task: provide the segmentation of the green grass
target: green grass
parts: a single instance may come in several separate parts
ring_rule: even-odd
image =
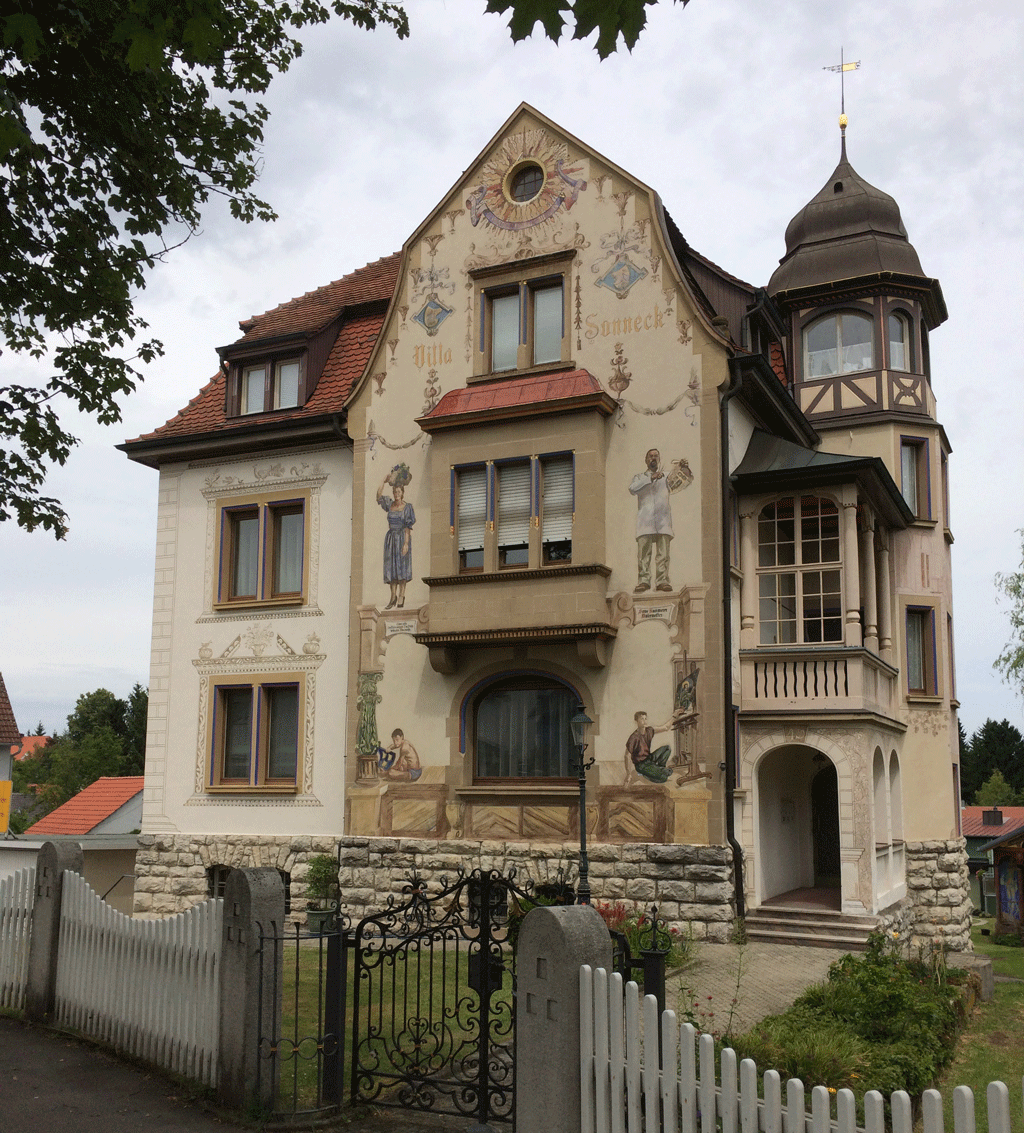
[[[436,1048],[442,1061],[444,1052],[473,1037],[472,1011],[479,1010],[477,996],[467,986],[467,950],[449,947],[447,953],[435,952],[433,964],[429,963],[429,952],[410,951],[405,959],[373,970],[370,981],[363,980],[359,989],[359,1032],[365,1037],[372,1026],[371,1048],[379,1056],[378,1074],[399,1075],[411,1065],[423,1066]],[[298,1110],[317,1108],[322,1103],[318,1091],[319,1065],[315,1037],[324,1031],[317,948],[305,942],[299,949],[297,965],[294,943],[285,948],[281,1023],[280,1086],[278,1110]],[[351,1063],[354,1004],[353,974],[354,959],[350,956],[345,1028],[345,1081],[347,1094]],[[501,990],[492,992],[492,1019],[497,999],[499,1010],[511,1011],[511,974],[505,971]],[[443,1018],[448,1028],[410,1026],[408,1020],[421,1017],[435,1021]],[[462,1004],[462,1011],[453,1011],[456,989]]]
[[[1007,976],[1024,980],[1024,947],[995,944],[995,937],[991,934],[994,930],[994,919],[978,919],[973,922],[971,936],[975,952],[992,959],[994,975]],[[990,935],[982,934],[982,928],[988,928]]]
[[[951,1130],[953,1121],[953,1091],[956,1086],[967,1085],[974,1091],[977,1129],[988,1128],[986,1094],[988,1084],[997,1079],[1009,1086],[1011,1127],[1016,1130],[1024,1129],[1021,1082],[1024,1069],[1024,983],[996,983],[994,998],[989,1003],[979,1003],[973,1011],[954,1058],[937,1084],[943,1095],[946,1128]]]

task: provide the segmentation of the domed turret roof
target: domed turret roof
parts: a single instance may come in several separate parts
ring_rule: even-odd
[[[818,286],[879,273],[893,273],[925,278],[918,256],[908,239],[896,201],[889,195],[871,185],[857,174],[847,159],[844,130],[840,162],[825,186],[791,221],[786,230],[786,253],[768,284],[767,291],[771,295],[799,288]]]

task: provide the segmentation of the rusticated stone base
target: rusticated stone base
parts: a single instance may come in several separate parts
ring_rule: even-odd
[[[965,840],[959,839],[906,843],[907,869],[907,896],[901,908],[902,931],[908,934],[912,948],[938,946],[949,952],[972,951],[970,932],[972,903],[970,898],[968,859]]]
[[[136,861],[135,916],[163,916],[185,910],[207,897],[207,868],[214,865],[241,867],[265,866],[282,870],[291,876],[291,919],[304,920],[306,907],[305,886],[306,861],[315,853],[339,854],[342,904],[354,921],[381,908],[390,896],[399,901],[412,874],[425,880],[429,889],[440,889],[443,879],[453,880],[459,869],[489,868],[505,872],[515,868],[519,884],[554,882],[561,871],[575,883],[579,852],[576,843],[546,844],[494,841],[447,841],[373,837],[259,837],[252,835],[203,836],[159,834],[140,836]],[[591,889],[594,901],[624,901],[646,908],[655,903],[667,924],[696,939],[723,942],[731,937],[734,917],[731,849],[720,846],[645,844],[597,844],[589,847]]]

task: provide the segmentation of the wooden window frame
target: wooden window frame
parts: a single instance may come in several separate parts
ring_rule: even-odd
[[[941,689],[939,684],[938,641],[936,626],[936,608],[932,605],[909,602],[905,605],[903,629],[904,634],[905,685],[908,698],[919,698],[934,699],[941,696]],[[911,619],[919,623],[921,633],[920,646],[921,650],[920,663],[922,682],[920,687],[911,684]]]
[[[207,678],[210,685],[210,707],[206,749],[208,753],[207,790],[213,793],[239,793],[294,794],[299,790],[303,775],[306,692],[304,672],[270,673],[254,679],[236,678],[232,676]],[[294,776],[271,778],[268,774],[270,739],[270,703],[275,691],[290,688],[297,690]],[[250,696],[250,738],[247,776],[229,777],[225,774],[226,736],[226,694],[246,690]]]
[[[923,521],[932,521],[932,505],[930,451],[929,438],[921,436],[901,435],[899,450],[900,490],[904,500],[913,512],[916,520]],[[904,452],[913,450],[916,479],[916,499],[913,503],[907,498],[904,471]]]
[[[282,357],[272,358],[254,358],[240,360],[231,364],[230,391],[227,407],[227,416],[251,417],[264,413],[294,409],[304,404],[305,396],[306,358],[301,354],[290,354]],[[292,364],[298,364],[297,386],[295,403],[280,406],[281,369]],[[246,374],[259,369],[264,371],[262,400],[254,406],[248,406]]]
[[[254,608],[303,605],[307,600],[309,576],[309,507],[310,493],[307,489],[288,495],[258,494],[225,500],[219,503],[218,541],[216,549],[213,608],[221,610],[243,607]],[[280,591],[276,589],[277,568],[280,562],[280,521],[284,515],[302,514],[300,585],[298,590]],[[255,593],[234,594],[234,580],[239,548],[238,523],[243,518],[256,519],[256,574]]]
[[[816,313],[805,321],[800,328],[801,359],[802,377],[804,381],[819,381],[872,372],[878,368],[879,350],[877,317],[875,312],[871,310],[851,308]],[[842,352],[845,348],[842,341],[841,327],[843,318],[852,316],[867,321],[871,327],[871,357],[868,365],[855,369],[845,370],[842,364]],[[811,375],[810,352],[807,338],[815,328],[829,320],[835,321],[836,361],[837,367],[835,371],[829,374]]]
[[[495,268],[479,269],[471,274],[476,282],[478,329],[474,378],[492,379],[510,376],[520,372],[530,372],[564,368],[571,362],[571,339],[567,306],[571,289],[571,266],[575,253],[556,253],[519,265],[501,265]],[[493,367],[493,303],[495,298],[518,295],[518,328],[516,365],[498,370]],[[551,289],[556,286],[561,288],[561,324],[560,347],[557,357],[539,361],[536,357],[536,297],[539,292]]]
[[[450,533],[452,537],[454,558],[453,569],[460,574],[535,571],[572,565],[573,559],[573,532],[575,525],[575,492],[577,472],[574,451],[565,451],[509,458],[497,461],[476,462],[451,466],[450,511]],[[526,562],[509,561],[503,554],[501,523],[501,482],[503,469],[526,466],[528,474],[528,538]],[[484,477],[484,529],[482,555],[469,560],[460,535],[459,520],[460,483],[463,473],[478,474],[482,469]],[[556,462],[570,461],[569,539],[545,540],[544,503],[546,470]],[[551,547],[569,543],[568,557],[561,553],[555,558]]]

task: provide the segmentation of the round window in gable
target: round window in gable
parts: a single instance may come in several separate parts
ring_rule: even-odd
[[[509,177],[507,185],[507,193],[510,199],[516,203],[523,204],[528,203],[538,196],[542,189],[545,181],[545,174],[543,168],[534,162],[527,162],[512,171]]]

